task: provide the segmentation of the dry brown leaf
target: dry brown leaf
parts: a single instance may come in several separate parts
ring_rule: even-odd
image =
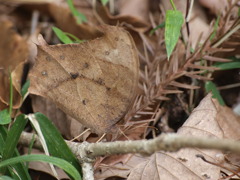
[[[148,22],[149,20],[149,1],[147,0],[130,0],[132,1],[126,0],[122,0],[115,2],[118,3],[119,15],[123,16],[125,15],[129,15],[137,18],[143,21]]]
[[[66,1],[58,0],[41,0],[37,3],[31,2],[33,1],[27,0],[30,2],[24,1],[17,3],[23,5],[24,8],[28,11],[32,11],[34,10],[46,15],[47,15],[52,18],[55,22],[57,27],[61,29],[62,31],[67,32],[74,35],[80,39],[85,39],[83,40],[92,39],[99,37],[101,34],[97,27],[99,24],[93,13],[91,4],[89,2],[83,1],[73,1],[74,4],[76,9],[87,17],[87,23],[84,23],[78,24],[76,19],[73,15],[69,8]]]
[[[164,180],[166,179],[171,180],[182,179],[186,180],[199,179],[206,179],[208,178],[214,180],[218,179],[220,176],[220,168],[203,162],[200,158],[196,158],[196,154],[201,154],[205,156],[208,160],[218,162],[217,156],[221,154],[221,152],[212,150],[207,150],[191,149],[187,148],[179,151],[175,153],[158,152],[149,157],[139,157],[139,155],[133,155],[127,163],[123,164],[119,163],[111,167],[105,168],[102,173],[97,173],[97,177],[100,179],[117,175],[126,179],[129,171],[130,173],[128,179],[133,180],[145,179]],[[203,99],[197,108],[193,111],[191,115],[181,128],[179,129],[178,134],[184,135],[188,135],[204,137],[210,137],[223,138],[223,133],[216,119],[218,111],[218,107],[217,102],[214,103],[211,98],[211,94]],[[131,165],[133,162],[134,166]],[[137,161],[134,163],[135,159]]]
[[[222,106],[217,103],[215,103],[217,107],[218,111],[217,117],[216,118],[218,123],[222,130],[224,134],[224,137],[227,138],[236,140],[240,140],[240,130],[239,132],[240,126],[240,116],[236,115],[231,109],[225,106]]]
[[[224,134],[224,138],[233,139],[239,141],[240,137],[240,131],[239,133],[240,125],[240,116],[234,114],[233,110],[225,106],[222,106],[217,103],[215,103],[217,107],[218,111],[216,119]],[[220,162],[223,167],[226,167],[232,170],[232,171],[239,172],[240,168],[240,158],[239,154],[233,153],[228,153],[224,155],[225,159]],[[227,173],[227,174],[231,174],[232,173],[225,169],[221,170]]]
[[[104,22],[104,23],[112,25],[116,25],[119,24],[124,25],[128,28],[129,32],[130,30],[136,32],[140,32],[142,33],[149,29],[150,25],[146,22],[141,20],[140,19],[133,16],[127,15],[118,15],[114,16],[110,14],[109,10],[104,6],[103,7],[100,3],[96,3],[96,10],[98,14]],[[135,41],[135,38],[134,39]]]
[[[136,166],[131,172],[128,179],[130,180],[147,179],[156,179],[154,180],[163,179],[173,180],[180,179],[189,180],[206,179],[217,180],[220,176],[220,168],[209,164],[196,157],[196,154],[202,154],[208,159],[215,162],[218,160],[216,157],[220,152],[212,150],[207,150],[191,149],[187,148],[179,151],[175,153],[167,153],[161,152],[155,153],[142,163]],[[201,137],[208,137],[223,138],[223,133],[216,120],[217,113],[217,109],[211,98],[212,94],[210,94],[204,98],[196,109],[194,109],[191,115],[177,133],[181,135],[189,135]]]
[[[228,5],[229,2],[225,0],[199,0],[200,3],[207,8],[208,8],[216,15],[220,15],[218,14],[223,13]]]
[[[52,3],[48,5],[49,11],[51,15],[54,19],[55,20],[57,25],[60,29],[64,31],[72,34],[76,36],[81,39],[93,39],[101,35],[101,32],[97,29],[96,25],[97,22],[93,20],[96,19],[91,17],[91,21],[92,22],[77,24],[76,20],[69,9],[69,8],[65,2],[61,2],[63,3]],[[82,10],[85,8],[81,8],[81,10],[78,6],[79,11],[82,13],[84,12],[84,15],[88,15],[90,13],[86,14],[85,12],[87,12]],[[91,10],[91,14],[86,18],[90,21],[90,17],[89,16],[92,16],[92,8]]]
[[[101,28],[105,35],[100,38],[79,44],[63,45],[53,45],[55,46],[44,45],[38,46],[38,54],[35,65],[30,74],[30,79],[31,85],[29,89],[30,93],[49,98],[61,109],[69,115],[73,117],[86,126],[91,128],[95,132],[100,134],[109,131],[126,113],[135,98],[138,81],[138,73],[139,69],[137,52],[133,41],[130,35],[126,31],[121,28],[112,26],[102,26]]]
[[[1,18],[0,21],[1,26],[0,31],[0,39],[1,37],[0,45],[0,84],[1,88],[0,89],[0,108],[5,108],[9,103],[9,95],[10,89],[9,72],[14,72],[12,73],[13,77],[13,85],[14,89],[13,96],[14,97],[13,102],[13,107],[14,109],[19,108],[21,104],[20,87],[22,75],[22,63],[27,59],[28,55],[28,47],[26,41],[19,35],[14,31],[12,23],[6,19]]]
[[[116,176],[124,178],[127,178],[129,174],[130,170],[131,169],[132,169],[137,165],[144,162],[145,161],[147,161],[148,160],[144,157],[136,155],[132,155],[130,159],[125,164],[124,162],[113,165],[112,166],[107,164],[104,166],[103,164],[101,167],[101,172],[95,172],[95,176],[96,180],[104,180],[107,178],[111,177]],[[148,177],[147,179],[149,179]]]

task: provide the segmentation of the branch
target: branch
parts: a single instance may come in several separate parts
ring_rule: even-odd
[[[229,151],[240,154],[240,142],[228,139],[204,138],[188,136],[183,136],[176,134],[163,134],[154,139],[148,140],[122,141],[109,142],[89,143],[86,142],[82,143],[78,143],[67,141],[66,142],[72,151],[78,158],[82,162],[88,162],[95,158],[95,157],[111,155],[133,153],[138,153],[148,155],[152,154],[159,151],[169,151],[173,152],[183,148],[188,148],[211,149],[215,149],[225,151]],[[33,134],[29,133],[23,132],[20,138],[19,143],[25,145],[29,145]],[[41,147],[40,143],[37,137],[34,146],[39,149]]]
[[[240,154],[240,142],[235,141],[226,139],[206,138],[195,137],[189,136],[183,136],[176,134],[163,134],[152,140],[146,140],[124,141],[107,142],[91,143],[84,142],[82,143],[78,143],[67,141],[66,142],[71,150],[75,154],[82,166],[83,180],[94,180],[93,173],[92,163],[94,162],[94,158],[100,156],[114,155],[118,154],[137,153],[148,155],[152,154],[159,151],[177,151],[182,148],[189,148],[212,149],[216,149],[224,151],[229,151],[234,152]],[[31,142],[33,134],[31,133],[22,132],[19,143],[23,145],[28,146]],[[41,145],[38,137],[36,137],[34,147],[43,150]]]

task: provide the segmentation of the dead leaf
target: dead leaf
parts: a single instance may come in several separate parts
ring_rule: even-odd
[[[9,76],[9,72],[14,72],[12,73],[13,81],[13,85],[14,89],[13,94],[13,108],[15,109],[19,108],[21,104],[20,87],[22,75],[22,63],[27,59],[28,55],[28,47],[26,41],[18,34],[14,31],[12,23],[6,19],[2,18],[0,21],[1,26],[0,31],[0,39],[1,37],[0,46],[0,87],[1,85],[0,92],[0,108],[6,108],[7,105],[8,107],[9,101],[10,83]]]
[[[186,180],[199,179],[210,179],[215,180],[220,177],[220,168],[206,163],[199,158],[196,158],[196,154],[202,154],[209,160],[215,162],[220,160],[216,157],[223,153],[218,151],[210,150],[206,150],[192,149],[186,148],[174,153],[159,152],[155,153],[149,157],[139,157],[139,155],[133,155],[129,161],[125,164],[119,163],[107,168],[102,168],[103,172],[96,175],[101,179],[112,176],[117,175],[124,178],[127,178],[128,171],[130,174],[128,177],[129,180],[149,179],[159,180],[166,179],[171,180],[182,179]],[[201,102],[198,107],[194,109],[191,115],[177,133],[183,135],[188,135],[204,137],[208,137],[223,138],[223,133],[216,119],[218,108],[212,100],[211,98],[212,94],[208,94]],[[131,166],[132,162],[135,166]],[[136,161],[135,164],[131,161]]]
[[[96,3],[96,9],[97,13],[106,24],[115,25],[119,24],[124,25],[128,28],[129,31],[140,32],[142,33],[149,29],[150,25],[146,22],[141,20],[140,19],[133,16],[127,15],[118,15],[114,16],[110,14],[109,10],[104,6],[103,7],[100,3]]]
[[[130,159],[129,157],[127,162],[124,162],[118,163],[114,165],[110,165],[106,164],[105,167],[102,163],[101,168],[101,172],[99,171],[95,171],[95,178],[98,180],[104,180],[110,177],[116,176],[127,179],[126,178],[128,177],[130,170],[131,169],[132,169],[137,165],[144,162],[148,160],[146,158],[139,155],[132,155]],[[122,160],[124,159],[123,157]],[[149,179],[148,177],[147,179]],[[112,161],[111,162],[112,164]]]
[[[95,19],[91,17],[91,22],[78,24],[76,20],[69,9],[66,3],[64,2],[61,3],[52,3],[48,5],[49,12],[56,22],[58,27],[64,31],[69,33],[73,34],[79,38],[82,39],[86,40],[87,39],[93,39],[101,35],[101,32],[97,29],[96,25],[96,21],[92,22]],[[84,8],[79,8],[78,6],[79,11],[82,12]],[[90,18],[88,15],[87,17],[88,21]],[[85,14],[86,10],[84,12],[85,16],[86,15],[90,14]],[[88,11],[90,11],[92,12],[92,9]],[[92,17],[92,13],[91,14]]]
[[[215,103],[217,107],[218,111],[216,119],[224,134],[224,137],[230,139],[239,140],[240,138],[240,130],[239,132],[240,126],[240,116],[234,114],[233,110],[228,107],[219,105],[218,103]]]
[[[199,0],[200,3],[207,8],[208,8],[216,15],[220,15],[218,14],[223,13],[228,5],[229,2],[225,0],[209,0],[211,1],[207,0]]]
[[[207,163],[196,157],[196,154],[201,154],[205,156],[208,160],[217,162],[217,155],[222,153],[218,151],[212,150],[206,150],[192,149],[186,148],[179,151],[175,153],[158,152],[147,158],[145,158],[149,160],[139,164],[134,168],[132,170],[128,178],[129,180],[148,179],[153,179],[157,180],[164,179],[172,180],[181,179],[187,180],[208,179],[214,180],[219,179],[220,175],[220,168]],[[177,133],[183,135],[190,135],[200,137],[208,137],[223,138],[223,133],[216,120],[217,109],[211,98],[212,94],[210,94],[204,98],[196,109],[194,109],[191,115],[181,128],[179,129]]]
[[[136,49],[133,41],[130,35],[122,28],[110,26],[102,26],[101,29],[104,33],[102,37],[94,40],[79,44],[63,45],[56,45],[52,46],[44,45],[38,46],[38,54],[35,65],[30,74],[30,79],[31,85],[29,89],[30,93],[49,98],[65,112],[73,117],[86,126],[91,128],[95,132],[100,134],[108,131],[126,114],[136,95],[136,91],[138,82],[138,58]]]
[[[234,114],[233,110],[228,107],[219,105],[218,103],[215,103],[217,107],[218,111],[217,117],[216,118],[218,123],[222,130],[224,134],[224,138],[233,139],[239,141],[240,137],[240,131],[239,133],[240,125],[240,116]],[[239,154],[233,153],[228,153],[224,155],[224,159],[220,162],[223,167],[226,167],[236,172],[239,172],[240,162],[240,158]],[[225,169],[224,169],[222,171],[228,173],[226,174],[230,174],[233,172],[230,172]]]
[[[127,15],[135,17],[145,22],[149,22],[149,4],[148,0],[140,0],[142,1],[136,0],[130,0],[132,1],[126,0],[122,0],[115,2],[118,3],[119,13],[120,16],[127,16]]]

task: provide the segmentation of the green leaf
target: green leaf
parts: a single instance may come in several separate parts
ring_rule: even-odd
[[[3,148],[4,150],[5,143],[4,139],[2,135],[1,128],[0,130],[0,145],[1,143],[0,150],[0,159],[2,158]]]
[[[167,10],[166,14],[165,29],[165,41],[167,53],[168,59],[169,59],[171,55],[173,50],[175,47],[180,35],[180,31],[184,20],[183,16],[181,12],[176,10]]]
[[[59,40],[65,44],[69,44],[74,43],[63,31],[56,27],[52,27],[53,30],[59,39]]]
[[[109,1],[110,0],[101,0],[101,3],[105,6]]]
[[[30,175],[29,176],[28,171],[26,167],[23,163],[17,163],[19,164],[15,164],[8,168],[8,173],[6,174],[11,174],[13,178],[13,179],[18,180],[18,179],[20,180],[19,176],[20,178],[21,176],[21,179],[27,180],[31,180]],[[5,140],[7,137],[7,129],[5,127],[1,126],[0,127],[0,149],[1,155],[2,155],[5,145]],[[20,156],[17,149],[15,148],[14,154],[14,158],[16,156]]]
[[[30,80],[27,80],[24,84],[21,90],[21,94],[23,98],[26,94],[27,94],[29,86],[30,86]]]
[[[214,29],[210,37],[211,42],[212,41],[216,35],[219,23],[220,17],[221,16],[218,16],[216,21],[214,25]]]
[[[12,77],[11,73],[9,73],[10,75],[10,91],[9,104],[9,113],[10,117],[12,113],[13,99],[13,88],[12,81]]]
[[[66,172],[73,178],[76,180],[81,180],[81,177],[77,170],[76,170],[74,166],[73,166],[68,162],[62,159],[54,157],[43,155],[25,155],[17,157],[16,157],[0,162],[0,168],[11,165],[21,162],[24,162],[37,161],[50,163],[57,166],[62,169]]]
[[[87,20],[86,16],[78,11],[74,6],[72,0],[67,0],[67,2],[71,12],[72,12],[73,16],[75,16],[77,20],[77,23],[80,24],[83,22],[87,22]]]
[[[27,180],[31,180],[31,178],[28,172],[28,168],[24,165],[26,164],[20,163],[16,163],[18,164],[15,164],[10,167],[8,167],[8,170],[12,176],[15,180],[19,179],[20,180],[22,179]],[[20,156],[20,155],[17,149],[16,148],[13,156],[14,157]]]
[[[7,109],[3,109],[5,110],[0,111],[0,125],[10,124],[9,123],[11,122],[11,118],[9,112],[9,110]]]
[[[21,134],[27,122],[27,120],[23,114],[22,114],[17,117],[10,130],[7,134],[3,151],[2,156],[2,160],[4,160],[8,159],[13,156],[14,152]],[[5,173],[5,169],[1,170],[0,170],[3,175]]]
[[[56,27],[52,27],[53,30],[56,35],[60,40],[62,42],[65,44],[80,43],[85,41],[83,40],[81,40],[72,34],[65,32],[64,32],[58,28]]]
[[[8,176],[0,176],[0,180],[14,180],[14,179]]]
[[[220,104],[220,105],[224,106],[225,104],[225,103],[221,95],[220,94],[220,93],[217,89],[216,85],[211,81],[207,81],[205,84],[205,88],[207,92],[212,92],[213,96],[212,97],[216,99],[217,99]]]
[[[51,155],[59,158],[64,159],[69,162],[80,172],[81,172],[81,168],[76,157],[73,154],[69,148],[66,143],[57,129],[47,117],[40,113],[35,113],[35,117],[37,120],[40,126],[42,133],[43,134],[48,147],[48,149]]]
[[[233,57],[235,58],[230,58],[233,60],[230,62],[219,62],[214,64],[214,66],[220,68],[221,70],[225,70],[238,69],[240,68],[240,59]]]
[[[64,31],[65,35],[66,35],[74,40],[73,43],[81,43],[85,41],[83,40],[81,40],[72,34],[65,32]]]
[[[164,28],[165,26],[165,22],[164,22],[160,24],[156,27],[150,31],[149,35],[151,36],[156,30],[160,28]]]

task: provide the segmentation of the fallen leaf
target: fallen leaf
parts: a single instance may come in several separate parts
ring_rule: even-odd
[[[228,5],[229,2],[225,0],[209,0],[211,1],[207,0],[199,0],[200,3],[207,8],[208,8],[216,15],[220,15],[218,14],[223,13]]]
[[[127,15],[135,17],[142,21],[147,22],[149,21],[149,4],[148,0],[140,0],[142,1],[136,0],[130,0],[132,1],[126,0],[119,0],[121,1],[117,1],[119,10],[119,15],[124,16],[124,15],[127,16]]]
[[[214,150],[205,150],[185,148],[175,153],[158,152],[145,159],[149,160],[141,163],[132,169],[130,174],[128,178],[129,180],[148,179],[152,179],[157,180],[164,179],[173,180],[180,179],[189,180],[206,179],[215,180],[220,178],[220,168],[212,165],[205,162],[201,159],[196,157],[196,154],[200,154],[204,155],[207,159],[214,162],[218,161],[217,157],[221,152]],[[197,108],[195,108],[190,116],[181,128],[176,132],[180,135],[190,135],[198,137],[208,137],[223,138],[223,133],[216,120],[217,113],[217,109],[211,98],[211,93],[203,99]]]
[[[137,165],[146,161],[148,160],[146,158],[139,155],[132,155],[130,159],[129,157],[127,162],[120,161],[122,162],[114,165],[111,165],[105,164],[105,167],[102,163],[101,168],[101,172],[97,170],[95,172],[95,178],[98,180],[104,180],[110,177],[117,176],[125,179],[128,177],[130,170],[131,169],[132,169]],[[123,157],[122,160],[124,159]],[[150,178],[145,178],[148,179]]]
[[[76,20],[69,9],[66,3],[64,2],[60,3],[52,3],[48,5],[48,8],[51,15],[56,22],[57,26],[62,30],[66,32],[70,33],[76,36],[80,39],[82,40],[93,39],[101,35],[101,32],[97,29],[96,24],[96,19],[94,22],[94,18],[91,17],[91,22],[78,24]],[[89,14],[85,14],[86,11],[87,10],[83,11],[84,8],[79,8],[79,6],[78,5],[78,10],[86,15],[87,15],[87,19],[90,19]],[[90,14],[92,17],[92,9],[91,9],[87,11],[89,12],[90,10],[91,14]]]
[[[13,108],[15,109],[19,108],[21,104],[20,87],[22,75],[22,69],[20,69],[24,66],[20,65],[21,64],[27,59],[28,55],[28,47],[26,42],[20,35],[15,32],[13,28],[13,24],[9,20],[2,18],[0,21],[1,26],[0,31],[0,39],[1,37],[0,46],[0,87],[1,85],[0,92],[0,108],[6,108],[9,104],[10,83],[9,76],[9,72],[14,72],[12,73],[13,79]]]
[[[49,98],[61,109],[69,115],[73,117],[86,126],[90,128],[95,132],[99,134],[107,132],[127,113],[128,109],[132,104],[135,97],[138,81],[138,73],[139,69],[137,52],[133,41],[129,33],[121,28],[112,26],[102,26],[101,29],[105,35],[100,38],[79,44],[61,45],[42,45],[38,46],[38,55],[34,66],[30,74],[30,80],[31,84],[29,90],[30,93]]]
[[[141,20],[140,19],[133,16],[127,15],[117,15],[115,16],[111,15],[108,9],[100,4],[101,3],[96,3],[96,11],[97,13],[106,24],[115,25],[119,24],[124,25],[128,28],[129,32],[131,30],[135,32],[140,32],[142,33],[149,29],[150,26],[149,23]]]
[[[230,139],[239,140],[240,138],[240,130],[239,132],[240,126],[240,116],[234,114],[233,110],[226,106],[222,106],[217,103],[215,103],[217,107],[218,111],[216,119],[224,134],[224,137]]]
[[[212,179],[214,180],[220,178],[220,168],[212,165],[208,164],[199,158],[196,158],[196,154],[203,154],[208,160],[212,161],[219,162],[218,156],[223,153],[213,150],[203,150],[186,148],[174,153],[159,152],[155,153],[149,157],[145,157],[138,155],[134,155],[130,158],[128,162],[124,163],[118,163],[113,166],[109,167],[102,167],[102,173],[95,173],[99,179],[103,179],[109,177],[115,176],[115,175],[132,180],[149,179],[159,180],[162,179],[174,180],[179,179],[189,180],[196,179]],[[177,133],[183,135],[188,135],[206,137],[210,137],[223,138],[223,133],[221,128],[216,120],[217,114],[219,112],[218,105],[216,105],[218,102],[213,101],[210,94],[202,100],[198,107],[194,109],[191,115],[188,119],[179,130]]]

